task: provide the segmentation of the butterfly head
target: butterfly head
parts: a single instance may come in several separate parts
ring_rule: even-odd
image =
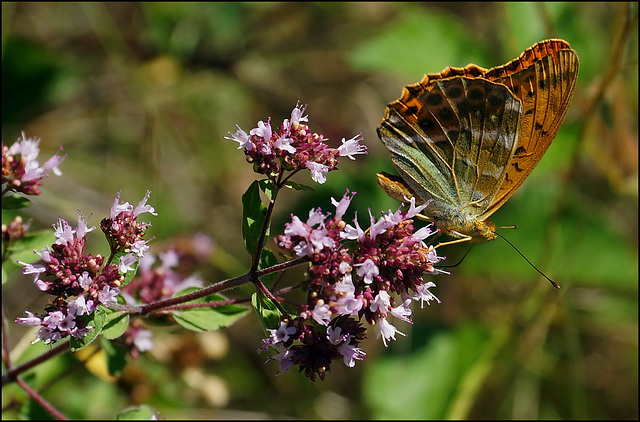
[[[465,215],[458,213],[451,213],[445,212],[441,214],[437,212],[432,212],[433,218],[434,226],[446,234],[459,240],[446,243],[457,243],[463,241],[469,241],[477,243],[493,240],[497,237],[495,230],[495,225],[491,222],[487,220],[479,220],[473,216]]]

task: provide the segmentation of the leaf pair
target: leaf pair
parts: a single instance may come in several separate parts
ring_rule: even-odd
[[[279,189],[271,180],[254,181],[242,197],[243,209],[243,223],[242,230],[245,247],[254,260],[259,252],[258,269],[266,269],[279,263],[272,251],[263,248],[265,240],[270,232],[270,221],[268,221],[268,209],[263,203],[260,197],[260,190],[264,193],[270,202],[270,207],[275,202]],[[265,329],[275,329],[279,326],[282,313],[272,300],[265,296],[262,292],[259,291],[252,296],[252,304],[262,324]],[[293,182],[288,180],[283,186],[297,190],[314,190],[311,187]],[[273,273],[262,276],[262,280],[269,283],[278,277],[278,273]]]

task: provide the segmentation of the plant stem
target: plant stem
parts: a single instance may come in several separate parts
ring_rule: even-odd
[[[29,369],[44,361],[49,359],[54,356],[63,352],[69,350],[69,341],[64,341],[54,347],[47,352],[33,359],[15,367],[8,369],[6,373],[2,376],[2,384],[3,386],[10,382],[16,381],[19,374],[24,372]]]
[[[66,417],[50,404],[34,390],[29,387],[25,382],[17,378],[16,381],[27,393],[29,396],[39,404],[49,413],[58,420],[68,420],[68,418]]]

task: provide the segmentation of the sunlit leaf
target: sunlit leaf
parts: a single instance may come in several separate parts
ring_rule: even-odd
[[[295,190],[302,191],[314,191],[316,190],[312,187],[307,185],[301,184],[290,180],[286,182],[285,182],[284,186]]]
[[[225,305],[221,306],[216,306],[200,307],[171,312],[177,322],[185,328],[194,331],[209,331],[218,329],[229,326],[248,312],[247,308],[234,305]],[[189,304],[219,302],[228,300],[222,296],[217,294],[213,294],[187,303]],[[190,287],[175,294],[174,297],[182,296],[193,292],[199,290],[197,287]]]
[[[275,198],[276,188],[274,184],[271,180],[267,179],[263,179],[258,182],[260,188],[265,194],[271,202],[274,202]]]
[[[98,336],[101,332],[103,328],[107,321],[106,312],[101,305],[87,320],[87,325],[93,327],[93,329],[87,333],[87,334],[84,338],[78,339],[71,337],[70,339],[71,351],[77,351],[83,349],[93,342]]]
[[[260,292],[252,294],[252,304],[262,324],[265,329],[277,329],[280,324],[281,312],[272,301]]]
[[[12,195],[2,196],[2,210],[10,210],[21,209],[31,205],[31,201],[27,198],[16,194]]]
[[[261,233],[266,220],[266,208],[262,202],[259,193],[260,190],[258,181],[254,181],[242,197],[243,211],[243,224],[242,231],[246,249],[253,257],[256,253]],[[269,230],[267,229],[266,235],[268,236]]]
[[[139,405],[126,408],[116,415],[116,420],[151,420],[156,414],[150,406],[146,405]]]
[[[106,322],[103,328],[102,335],[107,339],[114,339],[120,337],[126,330],[129,324],[129,314],[120,311],[116,311],[106,308]]]

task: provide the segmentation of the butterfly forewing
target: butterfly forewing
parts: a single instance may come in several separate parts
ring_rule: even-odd
[[[518,148],[509,168],[507,176],[498,194],[495,202],[484,216],[490,215],[508,199],[523,182],[540,160],[555,137],[563,121],[576,84],[578,69],[578,59],[575,51],[571,50],[569,44],[561,40],[548,40],[539,43],[528,49],[517,59],[505,65],[487,71],[486,78],[506,85],[522,101],[523,113],[521,131]]]

